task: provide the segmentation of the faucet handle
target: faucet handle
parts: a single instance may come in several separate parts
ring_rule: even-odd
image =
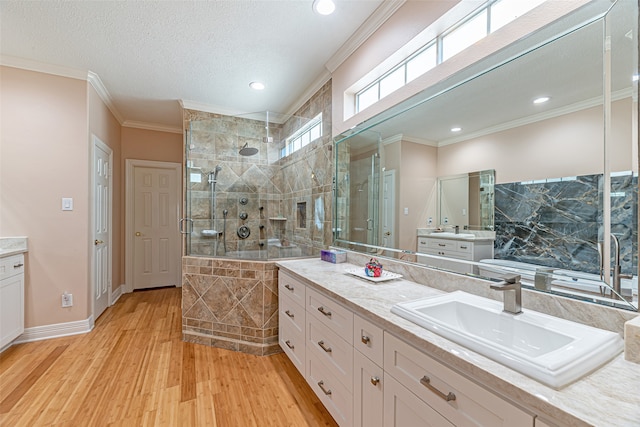
[[[491,289],[499,290],[513,288],[521,285],[520,282],[521,276],[516,274],[517,275],[507,275],[503,276],[500,282],[497,282],[490,285]]]

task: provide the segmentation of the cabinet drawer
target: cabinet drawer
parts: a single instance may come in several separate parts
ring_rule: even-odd
[[[353,425],[353,399],[350,390],[343,386],[340,381],[333,377],[327,366],[318,359],[314,353],[307,354],[307,382],[323,404],[339,425],[345,427]]]
[[[3,258],[0,258],[0,280],[20,274],[24,273],[24,254],[19,254]]]
[[[280,270],[278,278],[279,295],[287,295],[302,306],[305,307],[305,300],[306,286],[298,280],[294,278],[288,274]]]
[[[317,321],[311,316],[307,320],[307,352],[316,354],[318,358],[325,364],[335,377],[341,381],[350,391],[352,387],[353,363],[353,347],[325,325]]]
[[[286,323],[291,325],[298,331],[303,334],[306,326],[305,317],[305,311],[303,307],[295,302],[291,297],[281,294],[279,300],[279,320],[280,324]]]
[[[391,334],[385,333],[384,362],[384,370],[405,386],[417,396],[455,425],[526,426],[533,426],[533,417],[520,409],[470,380],[448,368],[434,359],[400,340]],[[445,400],[448,395],[455,395],[455,399]]]
[[[306,296],[307,300],[306,311],[331,329],[348,343],[352,346],[353,324],[353,316],[352,312],[342,306],[338,303],[312,289],[307,289]]]
[[[296,330],[294,325],[285,319],[284,320],[280,314],[279,337],[279,342],[280,346],[301,374],[305,376],[306,361],[305,363],[306,350],[304,334],[304,330],[300,331]]]
[[[473,252],[473,243],[471,242],[466,242],[462,241],[460,242],[456,242],[456,251],[460,253],[472,254]]]
[[[383,330],[370,322],[357,315],[354,315],[353,342],[354,348],[366,356],[372,361],[380,366],[383,364]]]
[[[442,250],[449,250],[456,251],[456,241],[452,240],[441,239],[437,239],[429,238],[427,241],[427,247],[431,249]]]

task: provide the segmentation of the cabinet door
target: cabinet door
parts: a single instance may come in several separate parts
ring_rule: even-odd
[[[405,388],[390,375],[385,374],[384,399],[384,427],[453,427],[455,426],[423,401],[419,399],[411,392]]]
[[[24,332],[24,274],[19,274],[0,281],[0,349],[10,343]]]
[[[354,349],[359,351],[372,361],[380,366],[383,366],[383,330],[379,327],[357,315],[354,315],[354,326],[353,343]]]
[[[383,369],[374,363],[358,351],[354,351],[354,390],[353,394],[354,402],[354,427],[383,427]]]

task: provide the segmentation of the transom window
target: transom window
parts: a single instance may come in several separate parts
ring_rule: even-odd
[[[283,158],[289,155],[314,141],[322,136],[322,113],[312,119],[293,134],[285,140],[285,144],[280,153],[280,158]]]
[[[483,38],[533,9],[546,0],[490,0],[484,5],[445,31],[415,52],[402,62],[355,94],[355,113],[360,112],[396,90],[477,42]]]

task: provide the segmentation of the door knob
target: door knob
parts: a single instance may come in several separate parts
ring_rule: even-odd
[[[105,243],[101,240],[96,239],[94,242],[95,245],[98,245],[103,243]]]
[[[135,236],[140,236],[143,234],[141,232],[137,232],[136,231]]]
[[[388,231],[383,234],[386,236],[390,236],[391,232],[389,231]]]

